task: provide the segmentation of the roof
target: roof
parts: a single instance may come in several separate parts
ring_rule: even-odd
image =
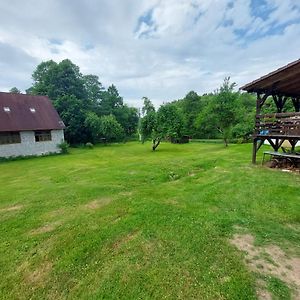
[[[66,127],[47,96],[37,96],[21,94],[17,94],[0,92],[0,131],[16,131],[39,130],[46,130],[63,129]]]
[[[299,59],[262,77],[247,84],[239,88],[248,92],[254,92],[263,93],[270,92],[274,94],[285,96],[298,97],[300,96],[300,59]]]

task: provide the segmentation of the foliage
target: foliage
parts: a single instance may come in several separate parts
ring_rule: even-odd
[[[200,126],[204,123],[208,122],[208,123],[219,131],[224,141],[225,146],[229,145],[228,144],[228,140],[231,135],[231,130],[236,118],[235,110],[236,106],[236,101],[238,94],[233,91],[236,84],[234,83],[230,83],[230,79],[231,78],[227,77],[218,91],[216,92],[215,96],[209,104],[207,109],[208,109],[206,116],[202,115]]]
[[[62,154],[67,154],[69,151],[69,144],[65,141],[64,141],[59,144],[58,145],[59,149],[60,149]]]
[[[172,103],[162,104],[156,113],[154,107],[149,99],[144,100],[144,105],[143,110],[144,112],[144,116],[141,120],[140,125],[140,131],[142,135],[142,141],[144,142],[146,139],[151,137],[153,142],[152,149],[155,150],[158,146],[162,139],[166,139],[170,140],[173,138],[177,138],[182,136],[184,120],[183,122],[183,116],[178,108]],[[147,104],[148,108],[145,108]]]
[[[144,143],[146,139],[151,138],[155,132],[157,120],[156,119],[156,113],[155,111],[151,111],[142,118],[140,124],[140,132],[142,136],[142,142]]]
[[[21,94],[21,92],[17,87],[13,87],[8,91],[11,93],[17,94]]]
[[[88,113],[87,111],[86,117],[84,123],[85,127],[89,129],[93,143],[97,143],[101,137],[101,120],[99,116],[94,112],[89,111]]]
[[[145,116],[153,112],[155,112],[155,108],[153,104],[149,98],[145,97],[143,97],[142,100],[143,100],[142,115],[143,116]]]
[[[73,95],[66,95],[58,98],[54,101],[54,105],[56,108],[63,121],[66,126],[65,132],[65,136],[67,141],[72,144],[76,144],[82,142],[84,143],[90,140],[91,134],[89,129],[84,125],[86,114],[86,110],[82,101]]]
[[[103,138],[110,142],[112,141],[116,141],[122,139],[124,136],[124,131],[121,125],[119,124],[114,115],[110,114],[112,115],[106,115],[101,117],[100,120],[100,133]]]

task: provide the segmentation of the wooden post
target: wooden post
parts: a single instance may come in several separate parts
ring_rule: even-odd
[[[254,138],[253,143],[253,148],[252,159],[252,163],[255,164],[256,164],[256,160],[257,148],[257,138]]]

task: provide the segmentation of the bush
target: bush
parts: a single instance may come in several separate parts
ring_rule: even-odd
[[[65,141],[61,142],[59,145],[58,143],[58,148],[60,149],[62,154],[66,154],[70,152],[68,151],[69,147],[69,144]]]
[[[86,148],[93,149],[94,145],[92,143],[88,142],[85,144]]]

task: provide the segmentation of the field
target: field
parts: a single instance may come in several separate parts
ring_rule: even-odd
[[[6,162],[0,164],[0,277],[0,293],[2,299],[257,299],[271,299],[287,299],[299,297],[300,281],[300,175],[251,165],[251,145],[230,145],[227,149],[221,144],[197,143],[181,145],[161,144],[156,152],[150,151],[150,144],[132,143],[98,147],[91,149],[72,149],[70,154]]]

